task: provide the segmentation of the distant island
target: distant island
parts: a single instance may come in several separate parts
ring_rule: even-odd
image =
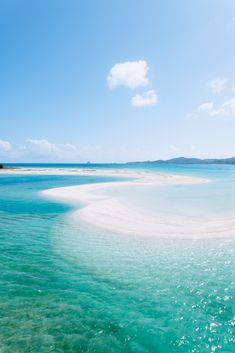
[[[222,159],[205,159],[193,158],[181,157],[177,157],[179,158],[175,158],[167,160],[146,161],[129,162],[125,164],[129,164],[127,165],[134,164],[235,164],[235,157],[228,158]]]
[[[5,164],[0,163],[0,169],[14,169],[18,167],[22,167],[33,166],[37,167],[37,166],[50,168],[52,166],[58,166],[66,164],[70,165],[74,167],[78,166],[79,167],[83,167],[88,166],[93,167],[97,165],[104,165],[102,166],[111,165],[114,167],[118,165],[120,166],[137,165],[164,165],[171,164],[180,165],[185,164],[183,165],[202,164],[208,164],[235,165],[235,157],[225,158],[221,159],[217,158],[206,159],[194,158],[182,157],[179,157],[166,160],[157,160],[153,161],[149,160],[143,161],[136,161],[120,163],[94,163],[89,161],[85,163],[53,163],[3,163]]]

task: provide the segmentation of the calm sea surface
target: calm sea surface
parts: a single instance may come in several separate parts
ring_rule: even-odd
[[[54,187],[117,180],[113,178],[70,176],[52,176],[0,175],[0,353],[89,353],[231,353],[235,352],[235,238],[191,240],[149,238],[114,234],[96,229],[71,221],[72,206],[52,201],[41,197],[39,191]],[[135,203],[152,212],[162,209],[174,213],[176,209],[193,214],[214,214],[214,218],[235,212],[235,167],[210,165],[174,166],[150,167],[163,172],[205,177],[212,180],[209,184],[173,187],[151,190],[145,188],[137,195],[134,190],[124,190],[120,197],[127,203]],[[105,168],[98,165],[85,165],[90,168]],[[59,165],[59,167],[76,167],[70,166]]]

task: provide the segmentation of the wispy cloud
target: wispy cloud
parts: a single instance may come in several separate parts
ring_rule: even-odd
[[[27,144],[26,149],[29,150],[34,153],[42,155],[45,154],[58,152],[59,151],[58,147],[54,144],[51,143],[45,139],[27,139],[26,142]]]
[[[231,116],[235,116],[235,98],[232,98],[232,99],[225,101],[217,110],[213,110],[211,113],[212,116],[220,115],[222,116],[226,116],[230,117]]]
[[[189,114],[188,117],[198,117],[201,115],[205,115],[213,117],[219,116],[217,117],[231,117],[235,116],[235,98],[232,98],[219,105],[216,108],[214,103],[212,102],[206,102],[201,104],[195,111],[195,112]]]
[[[16,146],[12,146],[10,142],[4,140],[0,140],[0,151],[1,161],[9,161],[42,162],[49,161],[66,162],[79,162],[83,161],[89,157],[89,160],[97,149],[97,146],[91,146],[88,150],[87,146],[77,146],[73,144],[69,143],[61,144],[56,144],[51,142],[46,139],[41,139],[29,138],[23,142],[25,143]]]
[[[197,107],[193,112],[186,115],[190,118],[196,118],[200,116],[221,117],[231,117],[235,116],[235,98],[233,97],[232,98],[228,98],[221,103],[221,98],[219,104],[215,101],[209,101],[204,102]],[[223,91],[228,81],[227,79],[222,79],[218,78],[209,82],[209,85],[213,93],[219,93]],[[229,90],[234,93],[233,94],[234,96],[235,90],[235,86],[230,85]],[[218,98],[218,96],[216,100],[220,99]],[[215,96],[214,99],[215,100]]]
[[[121,145],[117,147],[108,147],[105,145],[94,144],[80,145],[75,145],[70,143],[60,144],[56,144],[44,139],[39,139],[29,138],[21,145],[13,146],[9,143],[11,146],[10,150],[5,149],[4,151],[0,149],[1,162],[39,162],[56,162],[60,163],[67,162],[80,163],[89,161],[102,162],[109,162],[114,161],[121,162],[125,162],[129,160],[142,160],[156,157],[156,151],[153,150],[145,146],[133,146],[129,148],[125,145]]]
[[[213,111],[214,107],[214,103],[212,102],[206,102],[204,103],[203,103],[198,107],[197,112],[198,114],[206,112],[207,112],[211,113],[209,112]]]
[[[141,95],[140,94],[136,94],[136,95],[132,97],[131,102],[134,107],[138,107],[139,108],[147,106],[150,106],[155,104],[158,103],[158,98],[156,92],[155,94],[155,90],[150,90],[145,93]]]
[[[217,78],[218,79],[211,80],[208,85],[209,85],[210,88],[213,93],[219,93],[223,91],[228,81],[229,80],[225,79]]]
[[[115,64],[110,70],[107,80],[109,88],[112,89],[119,86],[125,86],[133,89],[138,87],[145,86],[149,84],[149,80],[147,76],[149,69],[147,62],[143,60],[137,61],[129,61]]]
[[[6,152],[11,150],[12,146],[10,142],[5,140],[0,140],[0,152]]]
[[[54,160],[77,160],[81,159],[81,155],[78,147],[74,145],[69,143],[61,144],[56,144],[52,143],[45,139],[34,139],[30,138],[26,140],[24,145],[20,147],[20,149],[24,157],[36,159],[42,159],[44,158]]]

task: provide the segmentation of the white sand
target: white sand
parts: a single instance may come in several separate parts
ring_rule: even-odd
[[[144,211],[134,207],[128,207],[117,199],[107,194],[110,188],[114,189],[124,185],[130,187],[134,184],[140,186],[150,185],[158,187],[165,185],[188,184],[198,184],[208,182],[206,179],[148,172],[140,172],[120,170],[116,171],[115,170],[101,171],[94,172],[104,175],[121,176],[136,178],[132,181],[114,182],[83,185],[52,189],[43,191],[43,195],[59,200],[82,204],[84,206],[73,213],[74,220],[81,220],[96,227],[102,228],[113,232],[145,236],[166,237],[191,238],[220,237],[228,235],[233,235],[235,227],[235,218],[222,219],[214,218],[206,218],[185,216],[174,214],[158,213],[153,216]]]
[[[195,184],[208,182],[208,180],[204,178],[191,177],[187,176],[180,176],[176,175],[157,172],[142,171],[138,170],[122,169],[111,169],[79,168],[42,168],[36,167],[32,168],[28,167],[19,167],[17,168],[12,168],[0,169],[0,174],[4,174],[6,175],[10,174],[23,175],[58,175],[99,176],[115,177],[132,178],[136,179],[136,182],[145,184],[149,183],[156,184],[166,183],[175,184]]]
[[[143,171],[133,171],[121,169],[96,169],[84,169],[76,168],[72,169],[60,168],[20,168],[22,169],[12,171],[6,170],[0,172],[7,174],[26,174],[49,175],[113,176],[118,177],[133,178],[132,181],[109,182],[50,189],[42,192],[43,195],[63,202],[73,203],[82,206],[72,214],[74,220],[82,221],[91,225],[97,227],[113,232],[143,236],[188,238],[209,238],[229,236],[234,236],[235,222],[235,217],[231,217],[218,219],[218,217],[202,218],[196,215],[192,216],[184,216],[177,214],[170,214],[162,212],[152,215],[134,206],[130,208],[124,204],[119,200],[107,194],[110,188],[114,189],[116,187],[137,185],[138,187],[149,185],[160,187],[164,185],[189,184],[198,184],[208,182],[207,179]]]

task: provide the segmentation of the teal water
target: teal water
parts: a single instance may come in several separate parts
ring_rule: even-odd
[[[129,353],[209,353],[213,352],[230,353],[235,352],[235,307],[234,303],[235,287],[235,239],[180,240],[145,238],[108,233],[71,221],[72,206],[62,204],[42,198],[38,192],[47,188],[111,180],[116,180],[110,178],[55,176],[0,176],[0,353],[56,353],[60,352]],[[153,193],[147,190],[137,197],[134,190],[122,196],[128,202],[143,202],[145,207],[150,204],[158,209],[160,199],[165,208],[174,207],[176,199],[179,207],[196,211],[213,212],[217,214],[231,212],[235,209],[235,168],[231,166],[167,166],[163,171],[208,177],[213,181],[209,184],[193,187],[171,188]]]

